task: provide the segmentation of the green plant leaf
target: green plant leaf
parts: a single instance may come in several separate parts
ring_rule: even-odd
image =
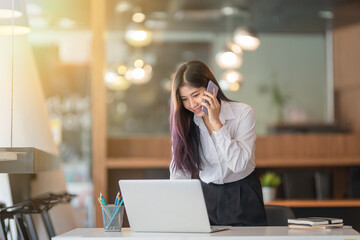
[[[281,177],[274,172],[268,172],[264,174],[260,177],[261,186],[262,184],[263,188],[265,186],[272,187],[276,187],[280,185],[281,183]]]

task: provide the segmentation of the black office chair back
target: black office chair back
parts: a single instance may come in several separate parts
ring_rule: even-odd
[[[288,224],[288,219],[291,218],[295,218],[295,216],[291,208],[285,206],[277,205],[265,205],[265,209],[267,221],[267,225],[270,226],[287,226]]]

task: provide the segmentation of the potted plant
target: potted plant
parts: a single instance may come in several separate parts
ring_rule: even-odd
[[[262,187],[263,198],[264,202],[268,202],[274,200],[276,195],[276,190],[279,185],[280,185],[281,181],[281,177],[274,172],[267,172],[260,177],[260,180]]]

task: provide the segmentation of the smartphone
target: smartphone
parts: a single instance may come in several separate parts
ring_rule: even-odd
[[[215,93],[217,97],[218,90],[218,86],[215,83],[210,80],[208,83],[206,91],[212,93],[213,93],[213,89],[215,89]],[[203,112],[205,112],[208,116],[208,111],[206,107],[205,106],[201,106],[203,107],[201,108]],[[204,102],[209,103],[208,101],[204,99]]]

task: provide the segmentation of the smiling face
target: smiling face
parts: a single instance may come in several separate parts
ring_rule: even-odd
[[[186,109],[200,117],[202,117],[206,114],[201,110],[203,99],[202,97],[204,94],[205,88],[202,87],[198,88],[192,87],[188,85],[185,85],[179,89],[179,93],[184,107]]]

